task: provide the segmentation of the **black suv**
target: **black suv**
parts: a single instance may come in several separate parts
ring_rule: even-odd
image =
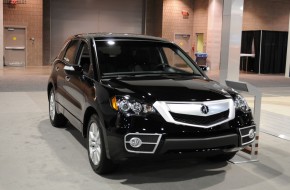
[[[112,171],[118,162],[130,157],[150,155],[157,155],[178,152],[184,152],[213,151],[218,152],[213,158],[217,160],[230,160],[238,150],[254,141],[256,130],[251,111],[243,97],[234,90],[209,79],[188,55],[179,46],[160,38],[138,35],[102,33],[100,34],[87,34],[75,35],[68,40],[60,53],[53,62],[52,70],[47,87],[49,104],[49,113],[51,124],[56,127],[65,126],[67,120],[82,133],[83,137],[86,138],[89,160],[94,171],[100,174]]]

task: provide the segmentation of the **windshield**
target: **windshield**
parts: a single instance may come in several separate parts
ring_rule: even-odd
[[[184,75],[203,76],[200,72],[196,67],[187,57],[176,45],[169,43],[156,42],[148,41],[138,41],[134,40],[130,41],[118,40],[106,40],[101,41],[96,41],[96,46],[99,65],[100,71],[103,78],[109,77],[126,76],[149,75],[156,75],[169,74]]]

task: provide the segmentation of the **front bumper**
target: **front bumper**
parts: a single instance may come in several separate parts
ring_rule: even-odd
[[[155,114],[144,117],[139,116],[137,117],[127,117],[119,113],[115,120],[111,120],[111,127],[107,128],[108,142],[108,149],[111,160],[121,160],[124,158],[146,155],[159,155],[174,152],[190,152],[218,150],[226,151],[233,150],[237,150],[252,143],[255,139],[255,135],[256,128],[252,118],[251,114],[244,114],[230,121],[211,128],[201,128],[174,124],[166,122],[163,118]],[[250,134],[250,130],[254,134]]]
[[[162,134],[136,133],[131,133],[127,134],[124,138],[124,144],[126,151],[130,153],[149,154],[164,154],[169,152],[196,151],[222,150],[236,149],[236,148],[245,146],[252,143],[255,139],[255,132],[252,134],[253,130],[255,131],[255,125],[239,129],[239,133],[225,134],[211,137],[185,138],[162,138]]]

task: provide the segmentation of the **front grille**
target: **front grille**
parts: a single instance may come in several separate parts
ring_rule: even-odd
[[[170,112],[170,113],[174,120],[179,122],[191,124],[196,125],[210,125],[221,122],[227,119],[228,119],[229,114],[229,110],[213,115],[207,116],[198,116],[181,114]]]

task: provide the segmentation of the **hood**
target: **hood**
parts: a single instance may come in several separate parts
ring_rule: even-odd
[[[128,95],[132,96],[136,98],[146,99],[152,101],[210,101],[231,98],[231,95],[228,93],[227,88],[221,85],[217,82],[208,79],[202,78],[173,78],[139,77],[134,77],[130,78],[111,79],[102,81],[103,84],[115,89],[117,95]]]

